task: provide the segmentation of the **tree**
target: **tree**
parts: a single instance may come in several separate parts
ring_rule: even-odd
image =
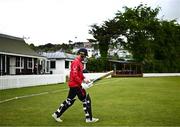
[[[115,19],[116,17],[117,22],[125,22],[126,26],[126,33],[123,35],[127,38],[127,42],[122,42],[122,45],[132,53],[135,60],[146,63],[148,62],[152,62],[153,60],[154,39],[153,35],[156,28],[158,24],[158,20],[156,17],[159,11],[159,8],[154,9],[154,10],[149,7],[143,6],[141,3],[138,7],[132,8],[124,7],[125,11],[124,13],[117,13]]]
[[[179,58],[179,48],[178,48],[180,43],[179,34],[179,24],[177,24],[175,20],[170,21],[160,20],[157,17],[158,14],[161,8],[157,8],[153,9],[151,7],[143,6],[142,4],[137,7],[133,8],[131,8],[125,7],[125,12],[123,13],[118,13],[116,14],[117,22],[122,22],[122,21],[126,22],[127,30],[126,29],[126,34],[127,42],[123,42],[122,44],[131,52],[132,52],[134,59],[143,63],[145,68],[146,73],[147,72],[176,72],[180,69],[178,66],[180,61]]]
[[[173,21],[161,21],[160,24],[160,28],[156,31],[158,31],[155,35],[155,42],[158,44],[156,48],[155,49],[155,57],[154,55],[155,60],[156,60],[154,64],[155,64],[155,70],[159,70],[161,73],[163,69],[163,72],[178,72],[179,69],[180,71],[180,65],[179,67],[180,59],[180,28],[179,24],[177,24],[175,20],[171,20]],[[160,68],[157,68],[158,67]]]
[[[29,43],[29,47],[35,51],[36,51],[36,47],[32,42],[30,45]]]
[[[174,20],[170,21],[162,20],[158,20],[157,16],[161,8],[158,7],[154,9],[145,5],[140,4],[139,6],[132,8],[124,7],[124,11],[123,13],[119,11],[117,12],[115,17],[112,20],[104,21],[102,25],[93,25],[90,32],[99,43],[100,52],[103,57],[107,57],[108,46],[111,45],[115,46],[119,44],[125,49],[129,50],[133,54],[133,58],[137,61],[143,63],[145,68],[144,68],[146,72],[179,72],[180,70],[180,25]]]
[[[90,33],[93,34],[93,35],[96,40],[97,41],[98,41],[99,48],[101,56],[101,57],[105,58],[107,57],[108,47],[110,43],[110,37],[105,27],[103,26],[99,26],[95,24],[93,25],[92,26],[92,30],[90,30]]]
[[[29,46],[33,49],[38,52],[47,52],[54,51],[52,52],[59,51],[63,51],[68,53],[72,53],[73,45],[74,44],[64,44],[66,43],[58,44],[54,44],[48,43],[48,44],[36,46],[33,45],[35,44],[30,44]]]

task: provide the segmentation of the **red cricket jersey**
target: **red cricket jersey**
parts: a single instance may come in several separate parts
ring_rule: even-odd
[[[81,86],[81,84],[85,77],[84,78],[83,71],[83,65],[81,61],[81,58],[78,56],[71,64],[71,68],[69,82],[68,83],[69,87],[74,87]]]

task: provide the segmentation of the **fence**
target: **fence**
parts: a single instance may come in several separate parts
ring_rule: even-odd
[[[62,83],[66,82],[66,75],[64,74],[55,74],[51,75],[23,75],[5,76],[0,76],[0,91],[1,89],[18,88],[23,87],[34,86],[50,84]],[[143,77],[153,77],[170,76],[180,76],[180,73],[145,73],[144,72]],[[99,77],[100,77],[106,73],[85,73],[84,76],[89,79],[95,79]]]
[[[64,83],[66,79],[65,80],[65,75],[61,74],[54,74],[52,75],[23,75],[7,76],[0,76],[0,89],[2,89],[16,88],[32,86],[42,85],[51,84],[60,83]]]
[[[44,85],[51,84],[62,83],[66,82],[66,74],[55,74],[51,75],[50,74],[46,75],[22,75],[6,76],[0,76],[0,90],[5,89],[14,88],[18,88],[32,86]],[[96,79],[96,78],[100,77],[106,73],[85,73],[84,76],[89,79]]]
[[[96,79],[104,75],[105,74],[107,73],[84,73],[84,76],[88,79],[92,79],[90,80],[95,79]]]
[[[180,73],[143,73],[143,77],[158,77],[171,76],[180,76]]]

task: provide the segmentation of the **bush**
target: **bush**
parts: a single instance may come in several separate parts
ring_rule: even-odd
[[[108,69],[108,63],[107,59],[103,58],[99,58],[95,59],[96,58],[92,58],[88,59],[87,67],[86,67],[89,72],[101,72],[109,70]]]
[[[144,71],[144,72],[149,73],[179,73],[180,71],[180,65],[176,63],[179,63],[177,62],[174,60],[175,61],[161,60],[155,60],[153,63],[149,64],[147,63],[143,65]]]

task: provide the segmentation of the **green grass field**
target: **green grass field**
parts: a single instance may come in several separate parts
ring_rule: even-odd
[[[180,77],[164,77],[160,78],[116,78],[106,79],[99,81],[92,87],[88,91],[91,95],[93,111],[94,116],[99,118],[101,120],[96,123],[85,123],[83,110],[81,102],[77,100],[72,107],[67,110],[62,117],[64,123],[57,123],[52,119],[51,114],[58,108],[60,103],[66,98],[67,94],[67,90],[63,90],[68,88],[66,85],[62,84],[51,85],[34,87],[14,89],[4,90],[0,91],[0,101],[10,98],[49,91],[62,90],[58,92],[14,100],[0,104],[0,126],[180,126]]]

